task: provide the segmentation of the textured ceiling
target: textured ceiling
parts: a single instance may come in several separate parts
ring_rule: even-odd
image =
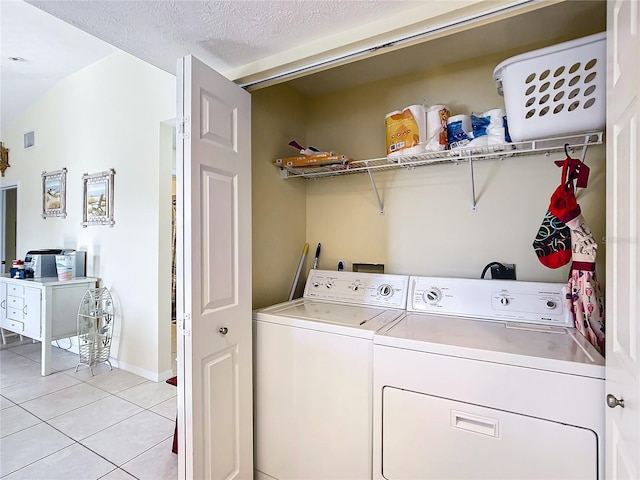
[[[30,0],[0,0],[0,47],[2,74],[0,81],[0,130],[62,78],[110,53],[116,47],[171,73],[175,73],[177,59],[185,55],[192,54],[222,73],[307,44],[368,25],[403,16],[409,24],[414,18],[408,13],[412,8],[435,9],[438,5],[461,4],[462,0],[390,0],[289,0],[285,1],[241,0],[207,1],[173,0]],[[25,62],[10,62],[7,57],[23,57]]]
[[[397,12],[399,1],[349,0],[319,0],[255,1],[251,0],[197,1],[184,0],[144,1],[123,1],[29,0],[31,4],[117,47],[170,72],[174,72],[177,58],[191,53],[221,72],[285,51],[299,44],[307,43],[384,17]],[[403,9],[424,5],[424,1],[402,0]]]
[[[281,65],[340,47],[350,48],[359,41],[370,42],[375,37],[438,15],[474,4],[488,5],[530,3],[530,0],[497,1],[487,0],[385,0],[290,0],[284,1],[248,0],[200,1],[178,0],[45,0],[0,0],[0,47],[2,74],[0,81],[0,131],[61,79],[112,52],[116,47],[171,73],[175,72],[177,58],[192,54],[233,80],[242,83],[241,76],[252,71],[265,72],[274,65]],[[512,21],[496,22],[453,36],[441,38],[389,53],[379,50],[377,56],[289,81],[292,86],[307,95],[315,95],[369,81],[407,73],[506,49],[532,48],[605,29],[605,0],[550,2],[531,2],[542,9]],[[11,62],[8,57],[24,57],[24,62]]]

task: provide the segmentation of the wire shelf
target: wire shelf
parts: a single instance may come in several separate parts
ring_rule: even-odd
[[[321,167],[280,167],[282,178],[288,179],[300,177],[309,179],[329,177],[402,168],[408,169],[423,166],[443,164],[456,164],[472,160],[501,159],[545,153],[550,153],[564,150],[565,144],[571,149],[603,144],[603,132],[594,132],[566,136],[512,143],[501,145],[477,147],[470,149],[460,148],[460,149],[391,157],[384,157],[353,161],[345,165],[333,165]]]

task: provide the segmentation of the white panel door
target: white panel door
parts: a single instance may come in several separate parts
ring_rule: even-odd
[[[640,25],[640,6],[637,0],[608,0],[607,131],[607,338],[606,353],[608,405],[606,419],[607,436],[606,451],[607,479],[640,479],[640,363],[639,359],[640,337],[640,293],[638,242],[640,234],[639,185],[638,155],[640,151],[640,39],[638,32]],[[616,400],[624,401],[622,406]]]
[[[251,214],[250,95],[193,57],[188,56],[178,61],[178,110],[179,114],[177,160],[177,212],[178,302],[179,472],[181,479],[250,479],[253,474],[251,260]]]

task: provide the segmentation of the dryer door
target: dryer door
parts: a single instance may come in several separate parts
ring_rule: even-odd
[[[382,468],[384,478],[391,480],[404,479],[523,479],[597,479],[598,437],[591,430],[447,399],[385,386],[383,390],[383,415]]]

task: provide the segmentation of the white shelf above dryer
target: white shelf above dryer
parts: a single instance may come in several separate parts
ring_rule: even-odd
[[[502,159],[540,154],[549,154],[560,151],[564,151],[566,144],[570,150],[583,149],[582,159],[587,146],[603,144],[603,132],[588,132],[574,135],[527,141],[494,146],[475,147],[471,149],[460,149],[393,157],[392,159],[385,157],[351,161],[348,165],[335,165],[320,167],[280,167],[282,179],[298,178],[315,179],[362,173],[368,173],[377,197],[380,208],[380,213],[384,214],[384,207],[373,177],[372,172],[403,168],[410,169],[429,165],[469,163],[472,187],[472,210],[476,211],[475,184],[473,174],[473,162],[490,159]]]

